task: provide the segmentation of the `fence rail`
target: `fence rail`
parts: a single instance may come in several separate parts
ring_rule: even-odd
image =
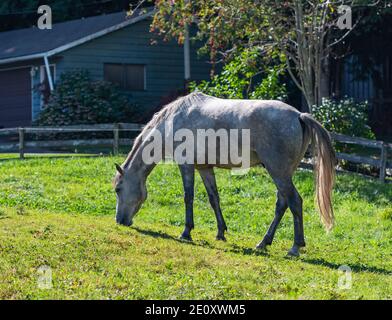
[[[129,132],[136,131],[136,132],[141,131],[144,125],[132,123],[118,123],[116,124],[77,125],[61,127],[33,127],[0,129],[0,137],[10,136],[15,135],[19,136],[18,142],[5,142],[0,144],[0,152],[8,152],[16,150],[19,150],[20,158],[23,159],[26,148],[46,148],[67,147],[90,146],[113,146],[113,154],[118,154],[119,148],[122,145],[131,145],[134,141],[131,139],[120,139],[120,131],[125,131]],[[113,139],[85,139],[63,140],[56,140],[26,141],[26,134],[37,133],[45,134],[66,133],[80,133],[83,132],[113,132]]]
[[[118,123],[116,124],[75,125],[63,127],[38,127],[12,128],[0,129],[0,137],[4,137],[12,135],[18,135],[18,142],[8,142],[0,143],[0,152],[7,152],[19,150],[20,158],[23,159],[26,148],[46,148],[67,147],[90,146],[112,146],[114,154],[118,154],[120,145],[132,145],[133,139],[120,139],[120,131],[136,132],[141,131],[145,125],[130,123]],[[381,141],[365,139],[365,138],[352,137],[335,133],[331,133],[331,138],[335,141],[342,143],[357,145],[369,148],[374,148],[380,150],[380,157],[363,156],[354,154],[342,153],[337,153],[338,160],[344,160],[359,164],[366,164],[379,169],[379,179],[384,182],[386,177],[386,170],[392,168],[392,161],[388,161],[388,150],[392,150],[392,145]],[[91,139],[69,140],[54,140],[26,141],[26,134],[37,133],[44,133],[48,134],[59,133],[77,133],[80,132],[113,132],[113,139]]]
[[[386,177],[386,172],[387,168],[392,168],[392,162],[388,160],[388,149],[392,150],[392,144],[389,144],[382,141],[372,140],[356,137],[352,137],[340,134],[335,133],[331,133],[331,138],[335,141],[342,143],[357,145],[365,147],[375,148],[380,150],[380,157],[378,158],[367,156],[362,156],[344,153],[337,153],[337,158],[340,160],[344,160],[359,164],[367,164],[379,169],[379,179],[384,182]]]

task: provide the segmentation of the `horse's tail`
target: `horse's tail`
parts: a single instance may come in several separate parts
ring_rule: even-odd
[[[322,222],[328,231],[331,230],[334,224],[334,216],[332,204],[332,190],[335,178],[335,170],[336,158],[329,133],[323,126],[308,113],[300,113],[300,119],[305,126],[305,130],[309,131],[312,137],[313,151],[315,158],[316,197]]]

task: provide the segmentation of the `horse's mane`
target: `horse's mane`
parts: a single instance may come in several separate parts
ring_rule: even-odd
[[[136,152],[139,148],[143,141],[143,137],[146,132],[156,127],[164,121],[170,116],[174,114],[177,110],[188,108],[196,103],[200,103],[205,101],[207,99],[212,97],[203,93],[196,91],[185,96],[177,98],[177,99],[163,107],[159,112],[155,113],[151,120],[145,126],[142,131],[137,137],[131,150],[122,166],[123,168],[127,168],[132,160]]]

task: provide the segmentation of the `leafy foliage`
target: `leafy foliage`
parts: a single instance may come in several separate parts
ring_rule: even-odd
[[[48,103],[40,114],[36,122],[37,125],[54,125],[58,126],[62,125],[81,124],[107,123],[120,122],[129,122],[132,117],[134,108],[129,104],[127,97],[120,92],[113,84],[103,81],[93,81],[90,79],[89,72],[85,70],[74,71],[63,73],[59,82],[50,98]]]
[[[157,9],[151,29],[156,31],[166,39],[175,38],[181,43],[185,40],[185,26],[197,22],[198,31],[194,37],[203,44],[202,52],[209,53],[210,59],[213,64],[217,61],[231,58],[236,49],[242,48],[253,49],[257,48],[261,49],[266,57],[271,56],[277,52],[286,56],[287,71],[296,85],[302,92],[309,106],[320,103],[320,98],[327,94],[322,81],[325,59],[333,52],[333,48],[347,36],[346,30],[341,30],[336,26],[340,16],[339,11],[339,5],[348,5],[359,12],[362,4],[368,5],[370,0],[362,0],[358,1],[350,0],[328,1],[312,0],[308,1],[294,0],[281,1],[269,0],[257,1],[257,6],[253,0],[220,1],[212,0],[179,1],[165,0],[157,0],[155,4]],[[350,30],[355,29],[355,22]],[[384,3],[377,3],[380,7]]]
[[[254,99],[272,99],[285,100],[287,97],[286,85],[280,81],[281,77],[284,73],[284,65],[281,64],[269,66],[263,65],[263,60],[260,56],[259,50],[244,50],[233,58],[230,62],[224,65],[223,70],[220,74],[214,76],[210,82],[205,80],[198,84],[192,83],[190,87],[193,91],[197,89],[203,92],[217,97],[239,99],[247,98]]]
[[[315,118],[323,124],[326,129],[330,131],[347,135],[374,139],[375,136],[368,124],[368,102],[355,103],[353,98],[345,97],[344,99],[337,101],[330,99],[324,98],[321,105],[312,107],[312,112]]]

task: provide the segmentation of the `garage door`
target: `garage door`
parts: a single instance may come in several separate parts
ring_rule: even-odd
[[[16,69],[4,71],[0,71],[0,128],[9,127],[13,127],[31,125],[32,116],[31,103],[31,81],[30,68],[22,68],[20,69]]]

